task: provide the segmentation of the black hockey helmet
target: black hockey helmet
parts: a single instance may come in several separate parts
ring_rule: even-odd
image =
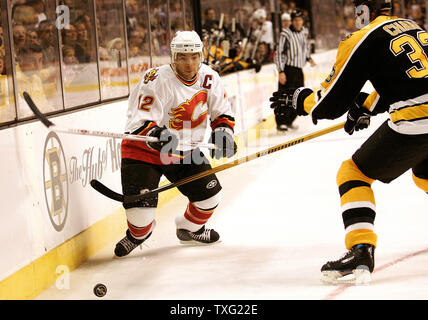
[[[353,0],[355,8],[361,5],[365,5],[369,8],[370,12],[370,13],[374,13],[377,15],[383,11],[390,11],[392,8],[392,0]]]
[[[291,14],[291,20],[295,20],[294,19],[299,17],[304,19],[304,13],[300,10],[296,9],[292,11]]]

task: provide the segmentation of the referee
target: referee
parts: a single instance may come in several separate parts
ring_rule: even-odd
[[[275,53],[275,60],[279,74],[279,80],[278,89],[297,88],[304,86],[304,81],[303,68],[306,62],[310,62],[311,66],[316,66],[310,55],[308,40],[309,30],[303,26],[304,22],[303,12],[299,10],[294,10],[291,14],[291,24],[289,28],[283,28],[280,35],[279,45]],[[278,131],[287,131],[288,128],[293,128],[292,124],[298,115],[290,108],[287,109],[285,114],[275,114]],[[286,20],[288,15],[283,14],[282,19]]]

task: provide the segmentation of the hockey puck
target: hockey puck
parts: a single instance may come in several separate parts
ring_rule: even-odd
[[[102,297],[106,295],[107,291],[107,287],[103,284],[99,283],[100,284],[96,284],[93,290],[94,294],[98,297]]]

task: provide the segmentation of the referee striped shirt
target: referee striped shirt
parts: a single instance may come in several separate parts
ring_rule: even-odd
[[[310,58],[309,42],[308,41],[309,32],[307,28],[303,27],[301,31],[297,31],[291,26],[286,29],[282,29],[279,42],[278,48],[275,55],[275,61],[279,72],[284,71],[285,65],[299,68],[303,68],[306,63]]]

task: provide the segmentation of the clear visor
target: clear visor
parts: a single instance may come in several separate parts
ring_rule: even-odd
[[[201,52],[172,52],[172,54],[171,58],[173,63],[176,64],[178,63],[183,64],[190,64],[197,63],[195,62],[201,63],[203,59],[203,53]]]

